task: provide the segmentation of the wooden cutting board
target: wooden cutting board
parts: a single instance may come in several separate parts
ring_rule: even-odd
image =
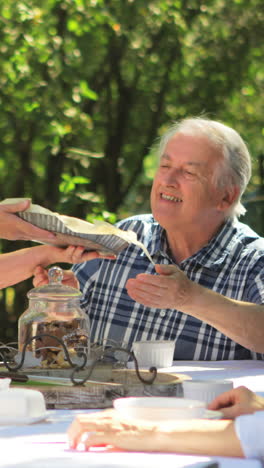
[[[28,375],[29,379],[26,383],[12,383],[12,385],[21,386],[24,388],[33,388],[42,392],[48,409],[54,408],[55,409],[65,408],[72,409],[107,408],[112,407],[112,402],[115,398],[127,396],[182,396],[182,382],[190,378],[189,376],[182,374],[162,373],[158,372],[154,383],[150,385],[142,383],[138,378],[135,370],[129,369],[116,369],[110,364],[101,363],[94,369],[91,379],[81,386],[76,386],[71,383],[70,377],[72,370],[64,369],[23,369],[23,374]],[[141,369],[140,374],[144,379],[148,379],[150,375],[149,371]],[[83,378],[87,375],[87,371],[81,371],[78,375],[79,378]]]

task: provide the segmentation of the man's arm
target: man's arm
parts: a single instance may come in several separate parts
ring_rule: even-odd
[[[129,279],[126,286],[129,295],[136,301],[149,307],[177,309],[196,318],[206,322],[233,340],[247,348],[255,352],[264,353],[264,342],[263,338],[264,330],[264,305],[260,305],[231,299],[217,293],[189,280],[186,276],[178,267],[171,265],[156,265],[156,271],[159,275],[139,274],[135,279]]]

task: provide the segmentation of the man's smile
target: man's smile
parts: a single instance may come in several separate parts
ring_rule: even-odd
[[[178,203],[180,202],[180,204],[183,200],[177,197],[171,196],[172,195],[167,195],[163,193],[162,194],[161,192],[160,197],[163,199],[171,201]]]

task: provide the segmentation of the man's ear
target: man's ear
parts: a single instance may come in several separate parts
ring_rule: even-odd
[[[229,186],[224,188],[222,192],[223,192],[222,197],[219,202],[217,208],[221,211],[225,211],[230,208],[237,199],[238,199],[239,195],[239,187],[237,186],[231,185]]]

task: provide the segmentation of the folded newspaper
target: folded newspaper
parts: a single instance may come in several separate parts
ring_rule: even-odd
[[[137,240],[137,234],[131,230],[125,231],[120,229],[115,226],[103,221],[95,221],[94,224],[77,218],[58,214],[38,205],[32,204],[24,211],[15,213],[22,219],[40,228],[47,230],[56,234],[55,239],[48,242],[56,246],[81,245],[88,251],[96,251],[106,255],[116,255],[126,248],[132,243],[140,247],[153,264],[153,261],[144,244]],[[29,199],[26,198],[10,198],[2,201],[0,204],[10,204],[15,203]],[[32,241],[47,243],[48,241],[39,239],[37,240],[32,239]]]

